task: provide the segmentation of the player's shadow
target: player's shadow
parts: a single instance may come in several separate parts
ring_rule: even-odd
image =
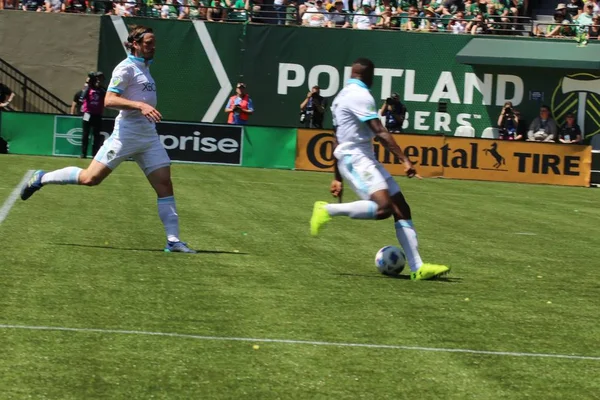
[[[342,276],[363,278],[380,279],[391,279],[406,280],[410,280],[410,275],[398,275],[390,276],[392,275],[374,274],[363,274],[341,273],[337,273],[333,275]],[[445,276],[440,277],[433,280],[437,282],[456,283],[462,281],[462,278]]]
[[[149,249],[121,247],[105,245],[92,245],[69,243],[52,243],[53,245],[62,246],[93,248],[114,250],[127,251],[157,252],[164,252],[164,250],[155,248]],[[248,255],[248,253],[240,252],[229,251],[211,250],[201,250],[195,249],[198,254],[221,254],[244,255]]]

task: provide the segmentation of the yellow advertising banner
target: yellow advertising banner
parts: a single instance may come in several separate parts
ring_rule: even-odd
[[[444,146],[448,165],[444,169],[444,177],[451,178],[528,183],[534,183],[576,186],[589,186],[591,169],[591,146],[548,143],[520,142],[467,138],[460,138],[448,137]]]
[[[418,173],[424,177],[441,177],[463,179],[547,184],[575,186],[589,186],[591,167],[591,146],[490,140],[484,139],[419,135],[395,134],[395,139],[416,167]],[[295,168],[299,170],[322,171],[333,171],[333,131],[298,129]],[[404,175],[403,165],[375,140],[374,147],[376,157],[392,175]]]
[[[295,168],[299,170],[322,171],[333,171],[333,130],[298,129]],[[423,177],[440,177],[443,173],[443,167],[437,161],[439,148],[443,147],[444,141],[444,136],[416,135],[406,135],[394,135],[395,139],[411,160],[422,160],[423,162],[418,164],[418,173]],[[378,159],[392,175],[405,175],[404,167],[395,157],[375,140],[374,151]]]

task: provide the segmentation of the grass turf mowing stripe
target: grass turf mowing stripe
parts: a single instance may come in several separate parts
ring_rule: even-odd
[[[5,220],[14,204],[19,197],[21,188],[31,177],[35,170],[28,170],[25,174],[22,179],[19,183],[14,189],[4,203],[0,209],[0,224]]]
[[[47,326],[33,326],[0,324],[0,329],[13,329],[70,332],[111,334],[142,335],[216,341],[228,341],[245,342],[291,344],[322,346],[347,347],[403,350],[407,350],[429,352],[462,353],[480,355],[506,356],[513,357],[530,357],[562,359],[596,361],[600,361],[600,356],[591,356],[560,354],[494,351],[450,348],[438,348],[414,346],[375,344],[334,342],[301,340],[283,339],[255,338],[231,337],[207,336],[188,334],[131,330],[124,330],[89,328],[55,327]]]

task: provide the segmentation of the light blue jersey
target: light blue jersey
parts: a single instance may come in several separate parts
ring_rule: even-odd
[[[339,160],[345,155],[361,154],[371,158],[375,158],[372,141],[374,134],[366,122],[372,119],[378,119],[377,111],[375,101],[368,87],[361,81],[357,79],[350,79],[347,84],[339,93],[334,100],[332,106],[333,124],[336,129],[336,134],[338,145],[335,150],[334,154]]]
[[[109,86],[108,91],[120,94],[123,98],[134,101],[140,101],[156,108],[157,98],[156,84],[150,73],[149,65],[145,65],[144,59],[130,55],[130,56],[117,65],[113,71]],[[113,135],[118,138],[141,138],[150,136],[155,137],[157,134],[154,122],[150,121],[138,110],[121,110],[115,121]]]

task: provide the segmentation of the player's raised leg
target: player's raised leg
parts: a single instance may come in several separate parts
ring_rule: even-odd
[[[315,202],[311,223],[311,235],[316,236],[323,225],[334,217],[346,216],[355,219],[368,219],[372,220],[385,219],[391,216],[393,211],[391,198],[387,189],[387,183],[376,166],[376,161],[356,155],[358,156],[345,156],[336,166],[336,178],[331,185],[331,191],[336,197],[342,194],[342,179],[346,180],[352,189],[362,200],[347,203],[329,204],[325,202]]]
[[[94,186],[99,184],[112,172],[111,169],[95,160],[85,169],[72,166],[53,171],[47,172],[40,170],[35,171],[31,179],[25,184],[21,190],[21,200],[27,200],[37,191],[46,185],[77,185]]]
[[[423,280],[432,279],[443,275],[449,272],[450,268],[443,265],[423,263],[418,248],[418,240],[416,231],[413,224],[410,207],[401,191],[398,190],[392,197],[392,204],[395,223],[396,236],[407,257],[407,261],[411,270],[411,279],[416,280]],[[393,179],[390,177],[388,181]]]
[[[150,183],[154,189],[157,195],[158,214],[164,227],[167,239],[167,244],[165,248],[166,252],[196,253],[196,251],[189,248],[186,243],[180,241],[179,234],[179,222],[171,177],[170,166],[163,166],[149,173],[147,177]]]

